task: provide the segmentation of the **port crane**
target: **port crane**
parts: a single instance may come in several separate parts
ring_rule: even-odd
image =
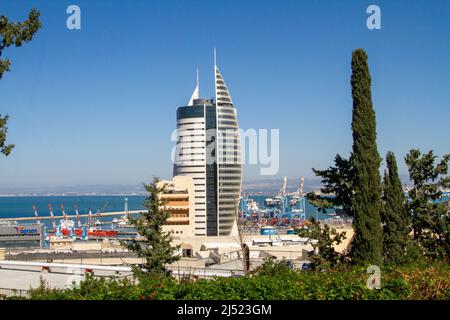
[[[77,205],[75,204],[74,203],[74,208],[76,215],[78,227],[81,228],[81,223],[79,214]]]
[[[48,204],[49,209],[51,218],[52,220],[52,226],[54,230],[56,227],[55,219],[53,213],[52,205],[50,204]]]
[[[126,196],[124,204],[124,209],[125,215],[123,216],[123,220],[127,222],[128,222],[129,218],[130,218],[129,216],[128,199]]]
[[[34,214],[36,218],[37,224],[40,224],[40,220],[38,214],[37,209],[35,205],[33,205],[33,208]]]
[[[126,196],[124,204],[124,213],[125,211],[128,215],[129,210],[128,207],[128,199]]]
[[[291,207],[295,207],[299,199],[304,196],[303,190],[304,184],[304,178],[303,175],[300,179],[300,182],[296,191],[295,191],[291,200],[290,203],[293,206]]]
[[[285,197],[286,195],[287,179],[286,175],[284,178],[283,176],[283,181],[282,186],[277,196],[280,197]]]
[[[299,197],[303,196],[304,179],[304,176],[302,176],[300,180],[300,182],[299,186],[297,190],[297,194]]]
[[[65,221],[66,219],[67,221],[67,216],[65,212],[65,209],[63,204],[61,204],[62,213]]]
[[[286,190],[287,184],[287,177],[283,177],[283,180],[281,188],[277,195],[273,198],[267,198],[265,199],[265,203],[266,207],[271,208],[276,208],[275,211],[279,211],[281,213],[285,213],[288,208],[287,203],[287,194]]]
[[[291,211],[295,214],[298,214],[298,218],[301,219],[305,219],[306,217],[306,207],[305,198],[303,190],[304,184],[304,179],[303,175],[300,179],[300,181],[299,185],[290,202],[291,207]]]
[[[248,199],[247,198],[244,191],[243,187],[241,187],[240,196],[238,213],[238,217],[243,217],[246,213],[246,208]]]

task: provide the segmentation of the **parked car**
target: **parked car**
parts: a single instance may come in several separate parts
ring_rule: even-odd
[[[308,271],[312,270],[312,264],[310,263],[303,263],[301,267],[301,270],[304,271]]]

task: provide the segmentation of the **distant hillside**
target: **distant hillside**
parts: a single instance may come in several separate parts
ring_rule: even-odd
[[[66,186],[44,187],[14,187],[12,188],[0,187],[0,195],[36,195],[40,196],[47,195],[85,195],[94,194],[103,195],[126,194],[145,194],[145,191],[142,185],[76,185],[74,186]]]
[[[276,193],[280,190],[282,183],[282,178],[278,179],[269,179],[254,181],[244,181],[243,185],[245,193],[267,193],[272,194]],[[304,191],[308,192],[308,191],[320,189],[321,185],[320,179],[315,178],[311,179],[305,179],[304,186]],[[291,179],[288,178],[287,183],[287,192],[294,192],[298,187],[301,178]]]
[[[131,185],[121,185],[81,185],[65,186],[43,187],[0,187],[0,196],[20,196],[35,195],[39,196],[48,195],[87,195],[91,194],[104,195],[127,194],[131,195],[134,194],[141,195],[145,194],[145,190],[141,184]],[[244,193],[251,194],[275,194],[280,190],[282,182],[281,178],[274,179],[254,180],[243,181]],[[316,178],[305,178],[304,191],[307,192],[320,189],[321,185],[320,179]],[[294,192],[298,187],[300,178],[288,178],[287,187],[287,192]],[[407,175],[400,175],[403,183],[410,185]]]
[[[253,181],[244,181],[243,185],[245,193],[254,193],[273,194],[277,193],[280,189],[282,184],[282,179],[281,178],[277,179],[269,179]],[[307,192],[317,190],[319,190],[322,186],[320,178],[305,178],[303,191]],[[301,178],[292,178],[292,179],[288,177],[287,184],[287,192],[294,192],[298,187]],[[400,175],[400,180],[401,178],[403,184],[410,186],[411,184],[408,175]]]

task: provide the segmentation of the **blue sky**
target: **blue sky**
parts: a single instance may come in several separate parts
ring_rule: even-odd
[[[218,63],[238,110],[238,117],[241,128],[280,128],[280,171],[276,177],[312,177],[311,167],[323,168],[328,166],[337,152],[347,156],[351,149],[351,109],[350,66],[352,50],[361,47],[367,50],[372,78],[373,103],[377,113],[379,151],[383,157],[389,149],[396,153],[401,173],[407,173],[402,158],[411,148],[432,149],[440,156],[450,151],[450,1],[224,1],[99,1],[34,1],[0,0],[0,12],[13,20],[23,20],[32,6],[41,10],[43,26],[33,41],[17,49],[9,49],[4,54],[12,59],[11,71],[0,82],[0,113],[10,115],[9,141],[18,145],[11,156],[0,158],[0,186],[45,186],[87,184],[135,184],[147,180],[154,174],[167,178],[171,177],[170,153],[174,143],[169,139],[175,124],[175,108],[187,103],[194,87],[196,67],[200,70],[201,96],[213,97],[213,47],[218,49]],[[82,29],[70,31],[66,27],[66,9],[72,3],[81,7]],[[372,3],[381,7],[382,30],[368,30],[366,9]],[[245,180],[261,180],[258,166],[246,166]]]

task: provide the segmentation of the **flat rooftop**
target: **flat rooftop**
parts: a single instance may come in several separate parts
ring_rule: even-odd
[[[82,280],[85,275],[78,275],[73,273],[73,270],[59,270],[56,268],[50,273],[46,272],[42,272],[40,267],[17,267],[15,266],[11,268],[4,267],[0,268],[0,288],[25,290],[29,290],[31,288],[39,288],[41,276],[51,287],[62,289],[78,279]],[[99,271],[95,275],[104,276],[113,275],[115,272]]]

